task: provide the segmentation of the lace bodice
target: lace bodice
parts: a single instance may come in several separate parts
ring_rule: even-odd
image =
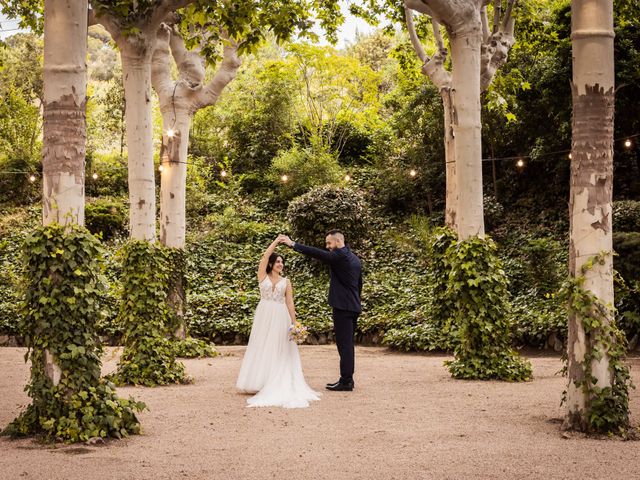
[[[286,278],[282,278],[277,282],[275,286],[272,283],[271,278],[267,275],[264,280],[260,284],[261,300],[266,300],[275,301],[279,303],[284,303],[285,301],[286,286],[287,284]]]

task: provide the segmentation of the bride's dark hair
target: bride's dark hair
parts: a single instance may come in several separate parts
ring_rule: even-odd
[[[281,258],[284,266],[285,261],[283,256],[277,253],[272,253],[269,258],[266,270],[266,274],[270,274],[278,258]]]

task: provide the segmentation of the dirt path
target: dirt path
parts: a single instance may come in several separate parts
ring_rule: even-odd
[[[575,479],[640,478],[640,442],[602,441],[561,437],[558,421],[562,414],[559,402],[565,381],[556,373],[562,365],[558,357],[533,356],[535,381],[523,384],[453,381],[442,366],[443,356],[396,354],[381,348],[357,348],[356,391],[351,393],[323,392],[323,399],[305,410],[245,409],[245,397],[233,391],[244,347],[221,347],[222,357],[184,362],[197,383],[189,386],[119,389],[123,397],[131,394],[147,403],[150,409],[141,415],[143,435],[102,445],[43,447],[30,440],[12,441],[0,438],[0,479],[219,479],[484,479]],[[0,426],[6,425],[29,400],[22,389],[28,377],[28,366],[23,363],[24,349],[0,347]],[[334,346],[306,346],[301,349],[307,381],[318,390],[336,377],[337,357]],[[114,370],[116,352],[108,352],[104,372]],[[640,412],[639,392],[632,391],[632,412]],[[640,376],[640,360],[634,359],[631,366],[637,384]]]

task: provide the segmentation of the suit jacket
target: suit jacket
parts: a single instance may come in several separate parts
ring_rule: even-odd
[[[329,304],[334,308],[354,312],[361,313],[362,309],[361,305],[362,279],[362,271],[361,260],[347,247],[342,248],[329,251],[303,245],[298,243],[294,243],[293,249],[298,252],[317,259],[330,266],[330,273]]]

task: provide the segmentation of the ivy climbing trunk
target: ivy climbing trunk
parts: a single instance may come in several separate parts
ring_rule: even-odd
[[[87,43],[87,1],[65,0],[46,0],[44,4],[44,93],[43,116],[43,225],[55,223],[66,225],[75,224],[84,225],[85,152],[86,148],[86,96],[87,82],[86,65]],[[56,386],[61,380],[62,372],[49,350],[46,348],[44,358],[46,374]]]
[[[593,295],[605,308],[603,323],[613,322],[612,308],[614,300],[612,250],[613,119],[614,105],[613,0],[572,0],[572,15],[573,80],[572,84],[573,116],[571,175],[569,211],[570,219],[570,244],[569,259],[570,275],[575,279],[583,278],[582,288]],[[573,309],[569,319],[568,344],[568,369],[567,410],[563,428],[584,431],[588,429],[593,390],[589,388],[591,376],[595,378],[595,385],[599,390],[612,387],[614,373],[611,367],[609,353],[611,346],[601,345],[596,336],[597,330],[587,333],[583,324],[584,318]],[[602,355],[591,356],[594,350],[599,350]],[[593,262],[595,256],[600,260]]]
[[[162,167],[160,199],[160,240],[163,245],[174,249],[183,250],[185,246],[186,224],[186,185],[188,154],[188,142],[192,118],[199,109],[209,106],[215,105],[224,88],[234,79],[241,62],[237,55],[237,43],[226,37],[222,62],[210,82],[205,83],[204,60],[197,51],[187,51],[182,38],[176,29],[164,23],[158,30],[156,47],[153,58],[152,76],[153,86],[159,97],[163,123],[163,134],[160,158]],[[184,262],[179,260],[179,253],[173,256],[176,261],[171,262],[173,270],[170,274],[168,301],[177,319],[173,334],[179,338],[186,339],[186,329],[184,321],[186,302]],[[178,68],[179,78],[174,81],[171,76],[172,57]]]

